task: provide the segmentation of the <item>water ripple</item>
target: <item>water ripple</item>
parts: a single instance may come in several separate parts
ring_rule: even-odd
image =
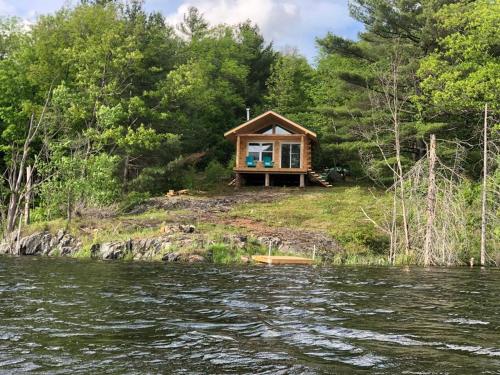
[[[454,374],[469,373],[500,374],[500,308],[497,292],[500,287],[500,273],[496,270],[475,270],[463,269],[437,270],[382,268],[249,267],[233,268],[168,264],[83,262],[36,258],[0,258],[0,373],[34,372],[56,374],[120,373],[139,374],[159,373],[186,374],[354,374],[363,373],[386,374]]]

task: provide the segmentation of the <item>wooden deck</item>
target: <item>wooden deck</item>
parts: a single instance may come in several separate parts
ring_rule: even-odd
[[[314,260],[310,258],[306,258],[293,256],[275,256],[259,255],[255,255],[251,257],[255,262],[268,264],[275,265],[310,265],[314,263]]]
[[[243,167],[233,168],[234,172],[239,173],[247,173],[251,174],[256,173],[263,174],[267,173],[272,174],[304,174],[308,173],[308,169],[298,168],[268,168],[261,166],[255,167]]]

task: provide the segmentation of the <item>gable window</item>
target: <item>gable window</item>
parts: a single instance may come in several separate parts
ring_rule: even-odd
[[[272,135],[270,134],[284,135],[293,134],[290,131],[277,124],[273,124],[273,125],[268,126],[261,129],[256,133],[261,134],[267,134]]]
[[[273,134],[273,128],[275,127],[271,126],[267,126],[269,127],[266,127],[258,131],[260,132],[257,133],[262,134]]]
[[[272,161],[273,157],[273,143],[262,143],[252,142],[248,144],[248,156],[253,156],[255,161],[263,161],[266,156],[271,158]]]
[[[274,133],[276,134],[283,135],[292,134],[291,132],[282,127],[278,125],[277,124],[274,128]]]

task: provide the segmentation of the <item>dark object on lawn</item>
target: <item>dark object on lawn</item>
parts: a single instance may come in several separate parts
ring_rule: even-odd
[[[334,167],[332,168],[325,168],[322,174],[321,175],[323,178],[329,182],[338,182],[345,181],[347,176],[349,175],[349,171],[347,168],[341,167]]]

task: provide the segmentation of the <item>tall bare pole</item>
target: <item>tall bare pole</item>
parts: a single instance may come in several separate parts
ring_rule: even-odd
[[[429,266],[431,262],[430,256],[432,243],[432,238],[436,208],[436,183],[435,166],[437,157],[436,154],[436,138],[434,134],[432,134],[430,140],[430,145],[428,158],[429,164],[429,178],[428,182],[427,205],[427,220],[424,247],[424,265]]]
[[[482,203],[481,226],[481,238],[480,259],[480,263],[483,267],[486,262],[486,236],[487,220],[486,215],[487,195],[488,159],[488,106],[489,105],[485,104],[484,116],[483,139],[483,175],[482,198]]]
[[[24,203],[25,203],[24,212],[24,224],[26,225],[30,224],[30,208],[32,192],[32,181],[33,169],[31,165],[26,166],[26,183]]]

